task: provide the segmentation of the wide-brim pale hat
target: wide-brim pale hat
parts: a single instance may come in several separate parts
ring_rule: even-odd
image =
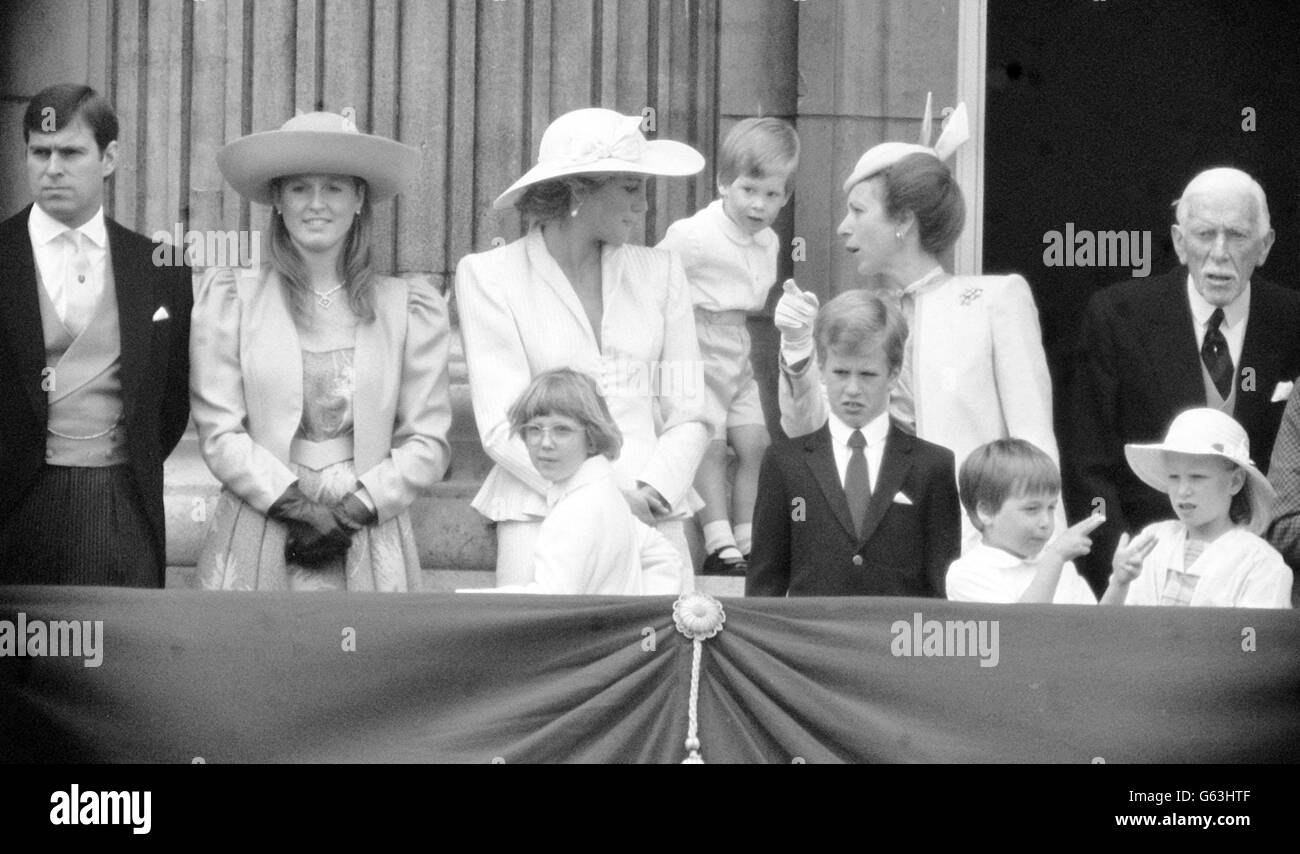
[[[1219,456],[1239,466],[1245,473],[1252,513],[1249,528],[1253,533],[1261,534],[1271,521],[1276,492],[1268,480],[1250,459],[1249,438],[1243,427],[1230,416],[1216,409],[1197,408],[1181,412],[1171,424],[1163,442],[1154,444],[1125,444],[1125,455],[1131,469],[1146,484],[1163,493],[1169,493],[1169,484],[1165,456],[1167,452],[1191,455]]]
[[[502,210],[511,208],[530,186],[565,176],[589,173],[629,173],[668,176],[685,176],[699,173],[705,166],[704,157],[691,146],[673,140],[646,140],[641,130],[642,118],[600,108],[584,108],[561,115],[548,126],[540,142],[537,163],[495,200],[493,209]]]
[[[271,182],[276,178],[300,174],[333,174],[360,177],[366,181],[370,203],[381,202],[391,198],[408,186],[419,171],[421,150],[383,137],[361,133],[349,118],[335,113],[313,112],[294,116],[277,130],[255,133],[230,142],[218,151],[217,160],[220,171],[233,188],[249,200],[272,205]]]

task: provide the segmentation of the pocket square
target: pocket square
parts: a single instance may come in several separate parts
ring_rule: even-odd
[[[157,322],[170,319],[170,315],[165,306],[160,306],[154,314],[152,318],[152,322]]]
[[[1269,402],[1277,402],[1285,400],[1289,397],[1293,389],[1294,383],[1290,381],[1284,381],[1278,383]]]
[[[897,503],[907,505],[914,505],[910,498],[908,498],[904,492],[900,491],[894,497],[894,503]]]

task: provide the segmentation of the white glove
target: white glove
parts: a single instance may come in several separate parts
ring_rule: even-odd
[[[813,325],[820,304],[815,293],[801,291],[793,279],[787,279],[783,284],[783,294],[775,308],[774,321],[781,334],[781,353],[787,365],[793,365],[808,358],[813,352]]]

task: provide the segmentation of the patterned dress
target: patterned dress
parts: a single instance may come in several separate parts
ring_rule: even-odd
[[[406,511],[379,525],[366,526],[355,534],[347,555],[311,569],[284,561],[285,527],[258,512],[224,489],[198,562],[199,585],[207,589],[261,589],[396,591],[419,590],[419,562],[412,525]],[[303,351],[304,411],[297,436],[312,442],[321,442],[350,435],[353,429],[354,351],[350,348],[319,352]],[[330,464],[318,471],[293,462],[291,466],[299,478],[299,487],[308,498],[332,505],[359,486],[351,459]]]

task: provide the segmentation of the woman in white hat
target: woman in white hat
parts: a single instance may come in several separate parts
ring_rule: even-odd
[[[533,554],[550,484],[533,466],[523,441],[512,432],[507,412],[536,374],[567,366],[597,379],[625,442],[614,468],[623,494],[635,516],[659,529],[685,557],[680,590],[691,590],[693,581],[682,522],[700,506],[690,487],[710,435],[703,407],[703,381],[688,286],[679,260],[669,252],[627,243],[646,210],[646,175],[686,176],[703,169],[703,156],[682,142],[645,140],[638,117],[595,108],[572,111],[554,120],[542,136],[537,164],[494,201],[496,210],[516,208],[525,220],[527,234],[508,245],[462,258],[456,273],[456,295],[476,421],[484,448],[495,464],[472,505],[497,525],[497,585],[527,584],[533,580]]]
[[[1003,438],[1021,438],[1044,450],[1059,465],[1052,413],[1052,389],[1034,300],[1026,280],[1019,275],[955,276],[944,270],[939,260],[956,242],[965,224],[965,204],[960,188],[944,160],[968,137],[964,104],[951,117],[935,147],[895,142],[878,144],[861,157],[842,187],[847,194],[847,214],[837,230],[863,275],[876,278],[899,298],[910,329],[902,372],[891,402],[891,415],[919,437],[952,449],[959,464],[978,446]],[[819,429],[828,414],[816,364],[812,364],[812,325],[818,298],[788,283],[774,315],[781,334],[780,424],[789,436],[802,435]],[[963,552],[979,543],[979,535],[969,519],[963,516]],[[1066,531],[1064,510],[1058,510],[1056,530]]]
[[[1293,578],[1280,553],[1260,537],[1270,523],[1276,494],[1269,482],[1250,459],[1248,434],[1232,417],[1216,409],[1201,408],[1184,411],[1173,420],[1163,443],[1125,445],[1125,455],[1133,472],[1151,487],[1168,495],[1177,519],[1151,524],[1130,542],[1127,533],[1122,534],[1112,564],[1114,570],[1101,604],[1289,608]]]
[[[419,150],[380,137],[363,134],[343,115],[317,112],[291,118],[279,130],[249,135],[224,146],[217,161],[228,182],[246,198],[272,206],[266,263],[259,269],[211,269],[203,277],[193,311],[191,397],[204,460],[224,487],[198,562],[200,586],[221,589],[333,589],[399,591],[419,589],[420,567],[407,507],[442,477],[449,458],[448,320],[445,302],[428,281],[375,275],[371,259],[371,207],[401,191],[419,169]]]

